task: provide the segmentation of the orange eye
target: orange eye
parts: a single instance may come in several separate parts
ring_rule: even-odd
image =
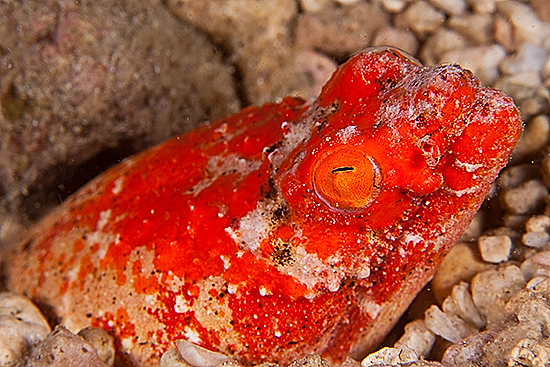
[[[382,177],[379,168],[373,159],[367,156],[361,151],[352,147],[345,147],[331,152],[322,158],[314,168],[313,177],[313,183],[314,189],[319,198],[333,209],[347,211],[357,211],[362,209],[369,205],[379,193]]]

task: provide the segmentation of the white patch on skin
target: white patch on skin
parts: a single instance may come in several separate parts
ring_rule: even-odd
[[[453,190],[448,188],[445,190],[447,193],[457,195],[455,196],[460,197],[466,194],[470,194],[470,193],[474,194],[478,192],[481,188],[481,185],[477,186],[474,186],[466,188],[462,190]]]
[[[373,320],[377,317],[381,310],[381,306],[373,301],[369,300],[365,298],[360,302],[359,303],[360,310],[368,314]]]
[[[410,242],[413,242],[415,245],[422,241],[423,241],[423,237],[417,234],[414,234],[410,232],[405,232],[403,236],[403,242],[406,244]]]
[[[259,288],[259,292],[261,296],[265,296],[272,295],[272,292],[268,291],[264,286],[260,286]]]
[[[188,304],[188,303],[183,296],[179,295],[177,295],[175,301],[174,307],[174,311],[177,313],[184,313],[190,311],[191,309]]]
[[[145,295],[145,300],[147,303],[148,304],[152,306],[155,305],[156,300],[156,296],[152,295]]]
[[[80,267],[80,266],[76,267],[71,267],[69,271],[68,270],[66,274],[67,278],[67,282],[68,281],[71,283],[77,279],[77,275],[79,271]],[[62,297],[62,298],[65,302],[65,298]]]
[[[172,274],[170,274],[171,277],[169,281],[169,290],[175,292],[179,292],[181,289],[185,284],[185,283],[184,279],[178,277]],[[159,283],[161,277],[158,275],[157,275],[159,278]]]
[[[302,121],[291,123],[287,122],[283,122],[281,126],[285,132],[281,146],[269,154],[268,158],[274,168],[278,168],[288,157],[289,154],[299,145],[305,140],[309,140],[311,137],[313,129],[324,114],[324,111],[318,111],[311,107],[306,113],[306,117]],[[302,159],[297,159],[298,163]]]
[[[466,171],[470,173],[474,172],[478,169],[482,167],[483,167],[483,163],[473,164],[462,162],[455,158],[455,162],[454,162],[457,167],[465,169]]]
[[[109,245],[116,242],[116,241],[119,236],[118,234],[114,235],[110,233],[106,233],[97,231],[90,233],[86,236],[86,242],[89,246],[93,246],[95,244],[100,244],[98,251],[96,255],[99,259],[103,259],[107,252]]]
[[[111,210],[109,209],[99,213],[100,218],[97,223],[96,225],[96,229],[99,230],[103,230],[104,226],[105,227],[109,220],[111,215]]]
[[[206,178],[197,183],[188,193],[193,195],[196,197],[203,189],[207,188],[221,176],[230,173],[236,173],[239,179],[248,175],[252,172],[258,170],[262,163],[262,160],[248,160],[239,157],[235,154],[229,154],[225,156],[221,155],[213,156],[209,157],[206,168],[205,174]]]
[[[298,247],[293,257],[294,261],[291,265],[282,266],[279,268],[282,273],[293,277],[308,287],[309,290],[314,290],[317,285],[322,284],[326,286],[329,291],[333,292],[337,291],[340,287],[341,280],[346,276],[345,272],[337,266],[331,266],[329,261],[327,265],[321,261],[316,254],[307,253],[303,247]],[[310,295],[306,295],[306,297],[313,297],[314,293]]]
[[[320,259],[316,253],[308,253],[303,246],[292,247],[292,262],[288,264],[277,267],[281,273],[291,276],[306,286],[312,292],[305,297],[315,297],[315,292],[317,286],[323,286],[333,293],[339,290],[342,280],[347,277],[354,277],[358,279],[364,279],[370,277],[370,264],[367,259],[361,259],[362,261],[355,262],[352,267],[342,261],[341,255],[337,254],[330,255],[325,261]],[[298,231],[295,236],[300,237],[302,231]]]
[[[133,339],[131,338],[123,338],[125,339],[121,339],[121,342],[123,349],[128,350],[130,350],[133,346]]]
[[[214,132],[219,133],[222,135],[226,135],[227,131],[227,127],[228,127],[227,123],[223,123],[223,124],[219,126],[219,127],[214,130]]]
[[[228,284],[227,289],[228,293],[233,295],[236,294],[238,287],[237,285],[232,284]]]
[[[269,231],[269,227],[266,227],[263,222],[254,223],[254,217],[249,214],[241,219],[238,232],[229,227],[225,228],[225,232],[237,243],[244,246],[248,250],[253,252],[259,248],[261,241],[266,238]],[[261,219],[263,217],[260,216],[255,218]]]
[[[221,259],[224,265],[224,269],[227,270],[230,266],[230,262],[229,258],[225,257],[227,256],[221,255],[220,254],[220,259]]]
[[[261,242],[267,238],[272,230],[272,225],[270,221],[270,214],[280,206],[277,201],[259,201],[255,209],[243,216],[238,223],[238,229],[234,229],[230,227],[225,228],[225,232],[242,248],[251,252],[254,252],[259,249]]]
[[[370,267],[366,266],[364,267],[359,269],[356,273],[357,278],[360,279],[365,279],[369,277],[370,275]]]
[[[123,177],[118,177],[114,182],[114,186],[112,190],[112,192],[114,195],[118,195],[121,191],[123,182]]]
[[[359,129],[358,131],[357,126],[353,125],[344,128],[340,130],[336,133],[336,136],[339,137],[342,142],[342,143],[346,143],[352,138],[360,134]]]
[[[183,331],[184,333],[185,339],[193,343],[200,344],[201,342],[200,336],[199,335],[196,331],[192,329],[187,326],[185,326]]]
[[[197,321],[203,326],[208,329],[212,329],[223,330],[223,339],[228,343],[239,343],[237,334],[232,331],[233,327],[231,323],[233,319],[233,315],[232,311],[229,307],[229,297],[222,295],[226,292],[232,294],[236,294],[231,289],[231,285],[226,285],[226,281],[220,276],[211,276],[195,283],[200,291],[198,296],[192,304],[191,308]],[[213,296],[212,290],[219,295]]]

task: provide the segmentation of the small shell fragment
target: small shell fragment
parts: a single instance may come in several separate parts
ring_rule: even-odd
[[[44,317],[35,305],[27,298],[17,294],[5,292],[0,292],[0,366],[12,366],[14,367],[25,366],[25,359],[30,353],[32,348],[38,344],[41,340],[47,336],[51,329]]]

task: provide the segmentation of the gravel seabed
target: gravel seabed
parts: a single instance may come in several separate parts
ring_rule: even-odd
[[[513,97],[521,112],[526,128],[508,166],[503,170],[489,197],[465,234],[446,259],[432,282],[412,306],[402,335],[393,335],[392,345],[364,358],[361,365],[434,365],[541,366],[550,364],[550,234],[550,155],[548,149],[550,129],[550,3],[546,0],[522,1],[472,0],[287,0],[274,2],[226,1],[203,2],[194,0],[166,0],[163,4],[150,0],[154,20],[158,12],[172,12],[169,18],[195,31],[206,49],[200,57],[212,57],[223,73],[230,92],[214,114],[235,110],[237,104],[259,104],[291,94],[309,98],[315,95],[338,63],[366,46],[391,45],[405,50],[427,65],[449,62],[458,63],[474,72],[484,84],[505,91]],[[0,153],[25,157],[25,162],[0,160],[0,241],[4,244],[52,204],[50,197],[58,192],[43,187],[40,195],[31,195],[49,167],[90,160],[90,154],[70,147],[89,146],[105,139],[109,148],[129,139],[137,147],[146,146],[187,128],[183,122],[152,140],[144,137],[151,128],[133,120],[123,124],[129,129],[140,129],[140,134],[124,133],[117,124],[116,142],[108,127],[88,132],[93,122],[78,130],[77,123],[68,118],[63,128],[79,132],[56,140],[50,137],[38,139],[51,125],[42,126],[42,115],[25,114],[33,106],[24,104],[23,91],[13,92],[18,76],[10,73],[10,39],[0,37],[0,130],[3,135]],[[0,337],[0,365],[25,366],[25,358],[47,333],[31,305],[4,296],[0,306],[28,310],[20,324],[6,322],[0,326],[35,332],[26,337]],[[190,346],[181,344],[162,359],[161,367],[206,363],[180,357],[188,354]],[[0,7],[0,24],[5,18],[21,25],[17,32],[25,32],[25,19],[13,19],[5,7]],[[294,364],[323,367],[327,363],[313,355]],[[48,180],[57,184],[67,179],[67,171],[50,173]],[[194,121],[209,118],[208,107],[194,111]],[[237,364],[217,356],[206,355],[207,363]],[[55,330],[53,337],[69,338],[63,330]],[[44,40],[36,35],[27,42],[39,44]],[[344,365],[359,365],[357,361],[347,360]],[[240,102],[234,98],[235,89],[240,93]],[[75,85],[87,79],[74,77]],[[170,30],[165,30],[162,36],[169,39]],[[48,151],[47,158],[35,158]],[[23,103],[21,114],[15,108]],[[41,110],[49,117],[53,112]],[[0,27],[0,33],[11,31]],[[201,105],[215,104],[219,99]],[[34,23],[33,32],[40,33]]]

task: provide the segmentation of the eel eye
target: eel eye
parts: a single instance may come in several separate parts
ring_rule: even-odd
[[[372,202],[379,192],[382,178],[379,168],[375,161],[370,157],[365,155],[362,151],[351,147],[345,147],[331,152],[321,158],[314,168],[313,175],[313,186],[316,193],[323,202],[335,210],[349,212],[362,210]]]

